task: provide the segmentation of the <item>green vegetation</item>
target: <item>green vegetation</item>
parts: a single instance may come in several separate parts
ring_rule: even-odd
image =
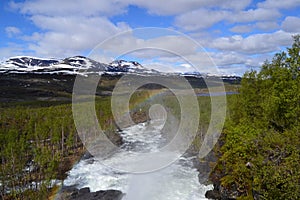
[[[0,104],[0,159],[0,194],[2,199],[46,199],[51,192],[52,185],[51,180],[63,180],[66,176],[65,172],[69,170],[72,166],[82,155],[86,151],[76,131],[73,119],[72,110],[72,105],[67,101],[26,101],[18,102],[4,103]],[[136,123],[144,121],[148,119],[148,113],[149,108],[152,104],[157,103],[164,105],[174,116],[180,115],[179,105],[175,96],[169,92],[164,93],[161,89],[147,90],[143,89],[134,93],[130,100],[130,106],[132,118]],[[111,111],[111,97],[96,97],[96,102],[95,106],[99,123],[110,139],[115,133],[116,127],[114,123]],[[201,121],[200,126],[201,134],[206,132],[207,127],[210,117],[209,97],[199,97],[199,102],[201,114]],[[83,102],[83,104],[89,104],[89,102]]]
[[[21,106],[6,108],[1,108],[0,128],[1,156],[1,169],[0,173],[1,181],[1,195],[3,199],[13,199],[34,198],[44,198],[47,193],[47,189],[50,185],[50,181],[61,176],[58,169],[61,168],[62,158],[70,155],[77,149],[77,145],[80,145],[79,140],[76,135],[72,119],[71,109],[70,105],[62,105],[49,107],[33,108]],[[38,187],[41,188],[39,194],[34,192]],[[29,189],[26,193],[21,192],[25,189]],[[34,184],[44,182],[39,186]],[[10,194],[6,194],[8,189]]]
[[[56,105],[58,102],[50,102],[44,103],[34,102],[21,103],[3,104],[0,108],[1,115],[0,120],[0,193],[1,199],[46,199],[52,186],[50,180],[64,180],[65,174],[80,157],[85,150],[77,134],[73,120],[71,104]],[[104,97],[102,98],[97,98],[96,106],[99,122],[104,130],[107,130],[114,127],[111,119],[110,98]]]
[[[245,74],[242,81],[239,95],[234,95],[230,97],[229,114],[222,136],[219,147],[216,150],[219,156],[218,162],[211,176],[215,183],[219,182],[223,192],[241,199],[300,199],[300,99],[300,36],[294,36],[294,43],[291,48],[287,48],[287,53],[283,52],[276,54],[272,61],[264,63],[260,72],[252,71]]]

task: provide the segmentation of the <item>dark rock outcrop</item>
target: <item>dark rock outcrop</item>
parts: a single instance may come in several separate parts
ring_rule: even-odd
[[[239,195],[240,197],[240,194],[236,191],[238,190],[230,190],[226,189],[219,185],[214,184],[214,189],[212,190],[210,190],[205,193],[205,197],[210,199],[219,200],[236,200]]]
[[[193,143],[185,153],[184,156],[187,157],[194,158],[192,159],[193,165],[193,167],[196,168],[199,173],[198,175],[198,179],[200,183],[205,185],[211,183],[209,179],[210,174],[216,163],[217,159],[214,152],[212,151],[207,154],[204,158],[199,158],[199,152],[201,145],[197,144],[198,143]],[[197,133],[195,140],[196,140],[200,141],[201,139],[200,133]]]
[[[219,192],[215,190],[210,190],[205,193],[205,197],[209,199],[213,199],[217,200],[221,199],[221,196]]]
[[[57,200],[121,200],[124,195],[121,191],[115,190],[102,190],[94,192],[91,192],[89,188],[75,189],[77,188],[70,186],[72,187],[63,187],[63,188],[56,199]]]
[[[86,151],[81,158],[83,160],[87,160],[94,157],[90,152]]]

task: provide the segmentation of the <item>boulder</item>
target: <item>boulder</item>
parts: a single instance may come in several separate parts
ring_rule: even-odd
[[[115,190],[100,190],[92,193],[88,187],[79,189],[75,189],[77,188],[70,186],[72,187],[63,187],[62,191],[61,191],[56,199],[57,200],[121,200],[124,195],[121,191]]]

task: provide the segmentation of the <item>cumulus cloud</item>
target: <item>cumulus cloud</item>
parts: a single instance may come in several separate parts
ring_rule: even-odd
[[[8,37],[11,37],[21,34],[21,32],[19,28],[13,26],[9,26],[5,28],[5,31]]]
[[[175,25],[186,30],[192,31],[193,30],[203,29],[208,28],[215,24],[216,23],[225,19],[230,13],[227,11],[218,11],[218,12],[210,10],[204,9],[198,9],[200,10],[196,10],[177,16],[175,20]]]
[[[279,11],[275,9],[270,9],[258,8],[256,9],[251,9],[244,11],[233,13],[228,17],[228,21],[233,22],[245,22],[262,21],[273,20],[281,16],[281,15]]]
[[[255,24],[255,28],[257,28],[261,30],[268,31],[278,29],[279,27],[278,23],[274,21],[260,21],[262,22],[258,22]]]
[[[249,24],[245,25],[239,25],[235,26],[230,29],[231,32],[240,33],[247,33],[252,31],[253,27],[253,25]]]
[[[253,67],[261,65],[266,59],[270,57],[270,54],[262,54],[258,56],[252,57],[254,56],[249,56],[241,53],[233,52],[217,52],[215,53],[211,53],[211,56],[217,66],[222,67],[237,65],[240,65]]]
[[[34,42],[29,47],[36,52],[45,56],[69,56],[72,54],[78,54],[84,50],[88,51],[95,47],[99,43],[114,34],[131,29],[127,24],[123,23],[114,24],[104,17],[96,17],[74,16],[67,17],[57,16],[53,16],[35,15],[30,18],[34,24],[40,28],[46,31],[43,33],[34,33],[30,36],[23,37],[28,41]]]
[[[268,0],[258,3],[258,7],[269,9],[284,9],[295,8],[300,7],[300,3],[299,0],[284,0],[286,1],[278,0]]]
[[[193,31],[201,29],[206,29],[211,27],[217,23],[223,21],[231,23],[241,23],[262,22],[266,22],[270,23],[265,26],[269,28],[271,24],[274,28],[275,20],[282,15],[278,10],[274,9],[269,9],[261,8],[245,10],[226,10],[228,9],[222,10],[223,9],[215,10],[217,9],[200,8],[202,9],[195,10],[178,15],[175,19],[175,25],[183,29],[184,30]],[[242,33],[251,31],[251,26],[243,24],[235,27],[233,29],[234,32],[238,32]],[[259,27],[264,27],[261,23]]]
[[[110,21],[108,17],[126,12],[126,5],[117,0],[107,1],[89,0],[91,1],[71,0],[62,1],[56,0],[51,1],[41,0],[35,0],[18,3],[13,2],[9,5],[27,16],[40,31],[32,33],[32,35],[24,35],[22,38],[29,43],[30,50],[35,51],[40,55],[55,57],[71,56],[71,54],[79,54],[85,51],[89,51],[100,42],[117,33],[130,29],[130,28],[125,22],[120,22],[115,24]]]
[[[127,2],[128,4],[135,5],[145,8],[152,14],[163,15],[177,15],[199,9],[204,8],[213,8],[217,7],[223,9],[237,10],[241,10],[248,6],[251,2],[251,0],[233,0],[229,1],[219,0],[209,0],[211,1],[203,0],[188,0],[190,1],[182,0],[172,0],[172,4],[171,6],[169,1],[154,0],[150,1],[140,0],[125,0],[122,2]]]
[[[151,58],[160,56],[167,57],[173,57],[178,55],[183,56],[194,53],[197,48],[198,48],[196,43],[188,38],[178,35],[172,35],[160,36],[153,38],[146,39],[140,38],[135,37],[135,31],[130,31],[112,38],[111,38],[103,43],[99,46],[98,45],[99,50],[100,50],[98,54],[108,53],[110,55],[114,55],[116,56],[124,54],[131,54],[140,58]],[[154,29],[159,33],[160,29]],[[95,48],[94,53],[97,53],[97,50]],[[143,31],[147,32],[148,28]]]
[[[34,52],[23,50],[26,49],[26,46],[24,45],[11,42],[10,42],[0,48],[0,54],[2,57],[1,56],[0,61],[3,60],[5,60],[10,57],[15,56],[30,55],[34,55]]]
[[[221,37],[216,39],[212,42],[211,47],[221,50],[228,51],[233,51],[240,52],[248,54],[257,54],[261,53],[272,52],[280,50],[281,46],[287,46],[291,44],[292,40],[291,33],[286,32],[281,30],[273,33],[254,34],[244,38],[240,35],[236,35],[228,37]]]
[[[268,54],[268,53],[257,56],[250,56],[245,54],[234,52],[194,52],[194,54],[191,54],[185,57],[188,60],[184,60],[182,64],[176,66],[173,62],[178,62],[178,60],[172,60],[172,58],[165,59],[161,58],[160,62],[156,63],[148,64],[145,66],[149,67],[149,66],[155,69],[159,69],[163,68],[170,72],[174,71],[174,70],[182,72],[187,72],[198,71],[202,73],[219,74],[229,74],[242,75],[246,70],[251,69],[256,69],[263,64],[266,59],[270,59],[272,55]]]
[[[32,1],[19,2],[17,3],[13,1],[9,4],[12,8],[20,10],[21,13],[25,14],[34,15],[57,16],[95,16],[99,15],[104,16],[111,16],[119,14],[126,12],[126,7],[127,5],[118,0],[108,0],[110,1],[105,0],[101,1],[97,0],[90,0],[86,1],[78,0],[50,0],[52,1],[46,0],[30,0]]]
[[[281,25],[283,30],[288,31],[286,32],[300,33],[300,18],[291,16],[287,16],[289,17],[286,17],[284,21],[283,21]]]
[[[272,31],[278,29],[280,27],[277,22],[271,21],[260,21],[262,22],[251,23],[249,24],[237,25],[231,28],[230,31],[236,33],[249,33],[255,30]]]

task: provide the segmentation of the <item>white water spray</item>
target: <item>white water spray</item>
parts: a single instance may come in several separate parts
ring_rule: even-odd
[[[180,159],[166,167],[152,172],[136,174],[124,173],[116,170],[104,165],[101,160],[84,160],[80,161],[69,173],[68,178],[64,181],[64,185],[70,186],[75,184],[77,188],[89,187],[92,192],[100,190],[116,189],[121,191],[126,194],[122,199],[129,200],[198,200],[207,199],[203,196],[207,190],[212,189],[212,186],[201,185],[198,180],[198,171],[194,168],[190,158],[180,157]],[[124,161],[125,156],[129,161],[131,157],[136,158],[135,154],[143,152],[154,152],[158,150],[163,142],[164,138],[160,131],[165,122],[152,121],[150,124],[144,123],[135,125],[125,129],[120,133],[124,141],[124,145],[120,147],[127,150],[118,152],[105,160],[105,163],[112,163],[115,165],[127,165]],[[152,160],[150,158],[144,165],[151,165]],[[166,155],[162,155],[162,160]],[[171,155],[176,152],[170,152]]]

